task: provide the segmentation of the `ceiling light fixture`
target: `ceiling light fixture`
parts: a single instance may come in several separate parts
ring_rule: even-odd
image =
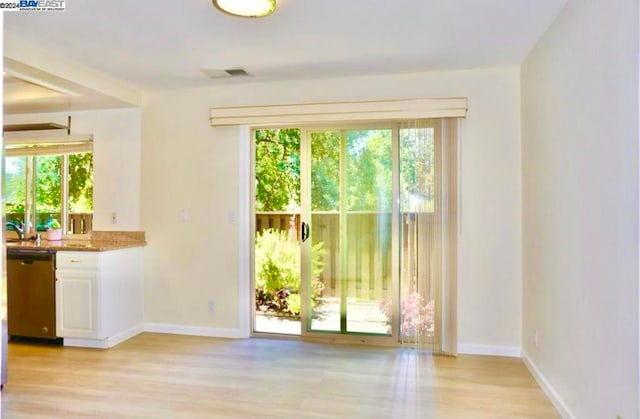
[[[224,12],[235,16],[246,17],[264,17],[274,12],[276,8],[276,0],[212,0],[215,7]]]

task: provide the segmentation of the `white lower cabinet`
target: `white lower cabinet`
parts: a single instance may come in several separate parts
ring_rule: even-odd
[[[63,270],[58,269],[56,273],[56,327],[58,336],[66,338],[91,338],[98,339],[103,338],[100,333],[98,321],[99,307],[99,271],[85,271]]]
[[[56,327],[58,337],[64,338],[64,346],[108,348],[141,332],[143,327],[143,299],[141,247],[101,252],[76,252],[58,251],[56,257]]]

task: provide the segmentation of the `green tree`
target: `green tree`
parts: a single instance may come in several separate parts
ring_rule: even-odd
[[[25,197],[25,157],[7,157],[5,160],[5,207],[6,213],[24,213]]]
[[[392,130],[380,130],[347,131],[346,135],[347,157],[347,173],[348,181],[347,188],[348,202],[347,209],[351,211],[391,211],[392,177]]]
[[[312,132],[311,137],[312,165],[311,178],[312,210],[317,211],[339,211],[340,195],[339,187],[340,177],[340,147],[341,137],[339,131]]]
[[[340,170],[341,158],[345,159],[347,179],[347,211],[391,211],[392,177],[392,129],[360,130],[345,131],[347,155],[341,156],[342,132],[332,130],[311,132],[311,209],[315,211],[338,211],[340,207]],[[300,201],[300,129],[270,129],[256,131],[256,210],[261,211],[287,211],[294,207],[299,209]]]
[[[70,211],[80,213],[93,211],[93,174],[94,168],[93,157],[93,153],[85,153],[81,154],[75,154],[69,155],[69,176],[68,180],[69,184],[69,207]]]
[[[61,156],[38,156],[36,159],[36,204],[38,213],[59,213],[61,206],[61,184],[60,169],[62,160]]]
[[[41,218],[36,222],[41,223],[52,215],[58,217],[61,211],[61,175],[62,155],[40,156],[35,157],[36,181],[36,210]],[[87,153],[69,155],[69,176],[68,180],[69,208],[71,212],[93,212],[93,153]],[[7,213],[16,213],[23,214],[25,205],[26,163],[27,157],[6,157],[5,162],[5,192],[6,198],[5,209]]]
[[[256,131],[255,138],[256,150],[255,154],[256,198],[256,211],[288,211],[295,207],[299,208],[300,202],[300,129],[266,129]]]
[[[407,211],[421,211],[430,212],[434,211],[434,199],[435,193],[434,128],[410,128],[400,130],[400,187],[401,209]]]

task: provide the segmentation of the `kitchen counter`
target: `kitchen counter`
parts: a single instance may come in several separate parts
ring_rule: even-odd
[[[16,242],[8,241],[6,245],[7,250],[40,250],[63,251],[77,251],[98,252],[146,246],[144,232],[104,232],[94,231],[89,239],[65,239],[58,241],[49,241],[42,239],[39,244],[34,241],[18,241]]]

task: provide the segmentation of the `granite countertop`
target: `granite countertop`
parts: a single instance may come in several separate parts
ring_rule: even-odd
[[[56,241],[49,241],[42,239],[38,244],[34,241],[7,241],[6,246],[7,250],[42,250],[65,251],[83,251],[98,252],[146,246],[146,244],[144,232],[100,232],[96,231],[91,233],[91,237],[79,239],[75,238]]]

